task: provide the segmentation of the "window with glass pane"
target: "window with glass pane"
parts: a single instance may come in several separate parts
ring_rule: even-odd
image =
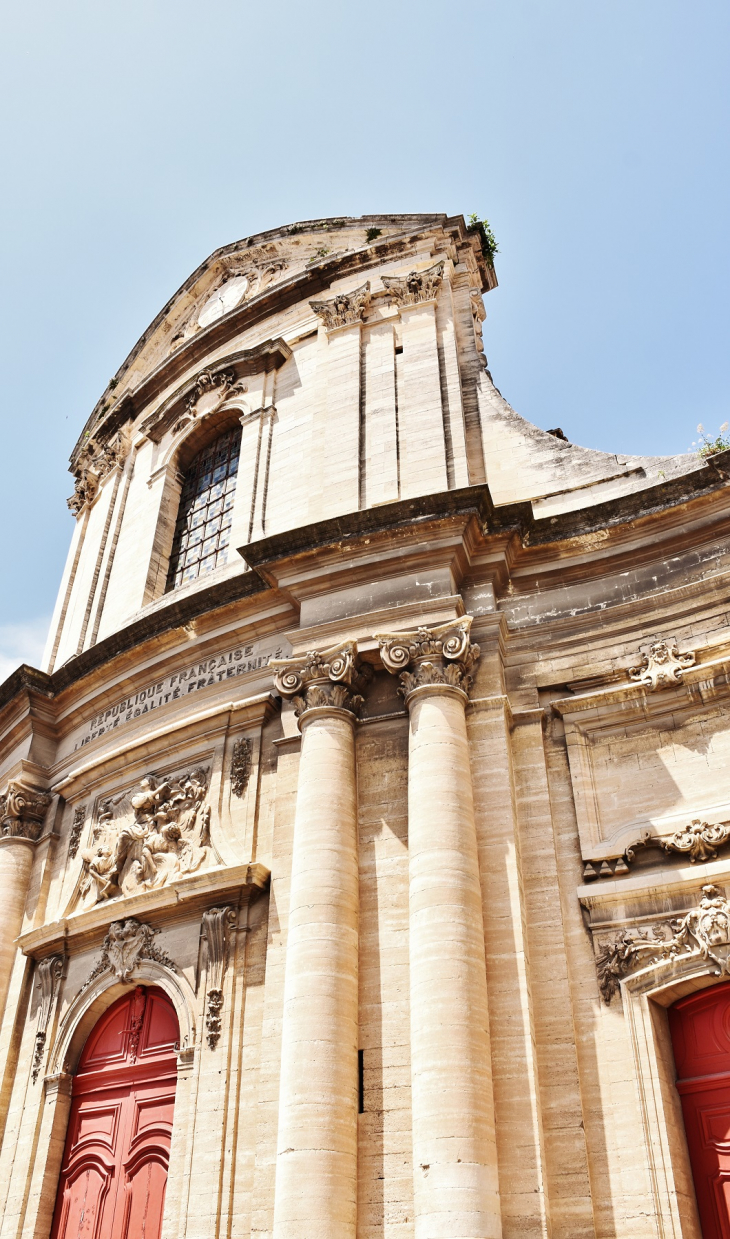
[[[175,530],[167,584],[168,591],[195,579],[226,562],[231,528],[232,510],[240,452],[241,428],[237,426],[219,437],[194,457],[185,474]]]

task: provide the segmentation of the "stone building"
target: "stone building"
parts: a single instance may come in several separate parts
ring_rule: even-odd
[[[485,235],[459,217],[417,215],[307,221],[219,249],[182,285],[132,350],[89,418],[73,454],[75,529],[42,670],[21,666],[0,689],[0,1239],[184,1239],[610,1239],[696,1239],[729,1234],[730,1116],[730,629],[728,615],[730,453],[645,459],[588,450],[522,420],[493,385],[482,346],[483,296],[497,284]]]

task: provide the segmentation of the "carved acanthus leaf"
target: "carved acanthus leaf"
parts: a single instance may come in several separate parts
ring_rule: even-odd
[[[383,276],[382,280],[384,287],[398,306],[409,306],[435,299],[443,277],[444,263],[441,261],[422,271],[414,270],[404,277]]]
[[[622,978],[647,965],[659,966],[685,957],[698,955],[716,965],[716,976],[730,971],[730,962],[727,957],[721,958],[716,952],[716,948],[730,946],[730,906],[722,892],[715,885],[704,885],[699,905],[683,917],[655,926],[653,939],[646,931],[625,930],[615,937],[599,944],[596,959],[599,988],[607,1005],[616,991]],[[666,929],[667,937],[659,936]]]
[[[275,669],[274,683],[278,692],[292,700],[298,718],[313,708],[334,707],[358,715],[363,705],[363,696],[357,690],[365,687],[372,675],[370,666],[359,663],[356,642],[346,642],[323,651],[313,651],[297,658],[270,660],[269,666]]]
[[[129,448],[128,439],[120,432],[107,443],[99,444],[92,438],[87,442],[76,463],[76,476],[74,493],[67,501],[69,509],[77,516],[86,505],[93,501],[104,478],[117,466],[122,467],[127,457]]]
[[[366,283],[349,293],[338,293],[332,300],[324,301],[310,301],[310,306],[323,321],[327,330],[354,324],[362,321],[370,301],[370,282]]]
[[[479,646],[468,641],[472,619],[468,617],[431,628],[425,627],[397,634],[382,634],[374,636],[379,644],[383,663],[387,670],[400,677],[399,693],[407,700],[413,691],[423,686],[442,684],[458,689],[468,696],[473,682],[472,672],[480,656]]]
[[[208,1045],[212,1050],[216,1047],[221,1034],[223,999],[223,979],[228,960],[229,932],[236,919],[235,910],[228,905],[211,909],[203,914],[202,923],[202,935],[206,943],[207,980],[206,1023]]]
[[[32,1077],[34,1083],[37,1079],[41,1068],[49,1021],[58,984],[63,973],[64,959],[62,955],[52,955],[39,961],[37,968],[38,982],[41,993],[32,1069]]]
[[[170,957],[154,945],[153,938],[159,931],[148,924],[140,922],[134,918],[112,922],[102,944],[102,951],[99,961],[81,988],[84,991],[98,976],[109,970],[121,981],[128,982],[139,961],[143,959],[150,959],[172,970],[176,970],[176,966]]]
[[[36,841],[40,835],[45,814],[53,798],[50,794],[29,788],[17,781],[11,780],[8,784],[5,794],[0,797],[0,826],[4,837],[12,836]]]
[[[231,763],[231,792],[240,799],[244,796],[250,777],[252,764],[253,744],[249,738],[242,738],[234,744]]]
[[[628,669],[630,678],[652,691],[659,689],[671,687],[681,683],[684,670],[694,665],[697,658],[693,652],[679,654],[676,640],[657,641],[650,646],[648,653],[642,653],[642,665]]]

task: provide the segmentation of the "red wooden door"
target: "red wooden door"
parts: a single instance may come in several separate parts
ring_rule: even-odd
[[[730,1239],[730,981],[701,991],[676,1003],[668,1012],[677,1072],[677,1088],[680,1095],[701,1224],[704,1239]]]
[[[175,1046],[180,1032],[177,1017],[169,998],[158,988],[140,986],[114,1003],[98,1022],[88,1038],[74,1081],[70,1116],[51,1239],[160,1239],[177,1077]]]

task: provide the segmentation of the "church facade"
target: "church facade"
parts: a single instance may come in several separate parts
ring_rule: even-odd
[[[0,1239],[538,1239],[709,1239],[730,1234],[730,486],[730,453],[645,458],[591,451],[525,422],[494,387],[483,348],[484,296],[497,285],[486,233],[460,216],[404,215],[306,221],[220,248],[189,277],[141,338],[92,412],[71,457],[75,527],[42,669],[21,666],[0,689]]]

